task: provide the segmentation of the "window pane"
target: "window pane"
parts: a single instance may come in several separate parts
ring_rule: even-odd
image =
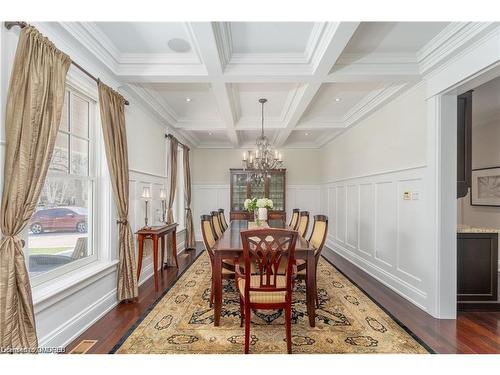
[[[89,141],[81,139],[75,137],[71,137],[71,173],[73,174],[87,176],[88,172],[89,164],[88,166],[89,158],[88,159]]]
[[[87,214],[91,211],[90,203],[91,181],[66,177],[48,177],[46,180],[39,202],[38,206],[29,223],[28,253],[29,257],[29,272],[33,276],[47,272],[74,261],[92,255],[92,243],[87,226],[91,221]]]
[[[61,116],[60,127],[59,129],[65,131],[69,131],[69,93],[68,90],[65,94],[65,98],[64,102],[63,111]]]
[[[71,133],[83,137],[88,138],[89,130],[89,102],[72,93],[71,96],[71,110],[70,129]]]
[[[59,132],[57,136],[51,163],[49,167],[49,171],[53,171],[67,173],[69,172],[69,137],[67,134],[61,133]]]

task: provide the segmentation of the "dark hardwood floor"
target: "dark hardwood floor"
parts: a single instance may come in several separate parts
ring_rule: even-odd
[[[343,258],[328,251],[324,251],[325,257],[391,315],[437,353],[500,353],[500,312],[459,312],[456,320],[441,320],[433,318]],[[162,291],[173,285],[178,277],[196,258],[202,250],[200,242],[196,251],[188,250],[179,257],[179,270],[172,268],[165,270],[159,280],[159,292],[154,291],[152,277],[140,287],[139,299],[137,303],[120,304],[113,309],[65,348],[67,353],[83,340],[98,340],[88,353],[108,353],[139,318],[163,293]]]

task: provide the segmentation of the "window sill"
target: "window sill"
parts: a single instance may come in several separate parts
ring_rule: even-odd
[[[41,312],[52,305],[56,303],[86,287],[110,273],[115,271],[118,260],[112,261],[100,261],[94,262],[76,271],[67,273],[33,288],[33,301],[35,313]]]

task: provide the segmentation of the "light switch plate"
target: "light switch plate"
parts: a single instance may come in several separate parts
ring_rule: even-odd
[[[412,200],[419,200],[420,198],[420,193],[419,191],[415,191],[413,192],[412,193]]]
[[[403,194],[403,200],[411,200],[411,192],[407,191],[406,190]]]

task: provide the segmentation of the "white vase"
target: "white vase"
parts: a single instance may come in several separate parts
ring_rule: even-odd
[[[258,219],[262,221],[267,221],[267,208],[259,208],[258,211]]]

